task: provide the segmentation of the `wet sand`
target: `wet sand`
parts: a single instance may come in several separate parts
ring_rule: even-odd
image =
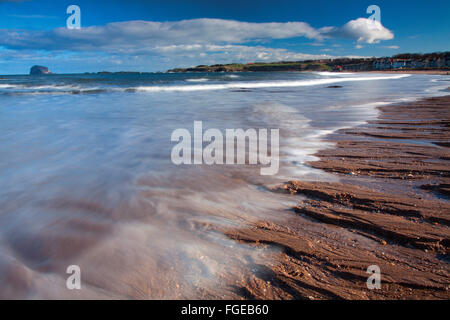
[[[285,223],[261,221],[247,228],[222,230],[233,240],[260,248],[278,248],[278,263],[271,265],[254,264],[253,274],[234,285],[239,298],[254,299],[450,299],[450,287],[449,249],[450,243],[450,148],[450,95],[402,105],[380,107],[380,113],[378,119],[360,127],[340,130],[328,138],[336,144],[335,148],[320,151],[317,155],[321,160],[309,163],[313,167],[333,173],[338,177],[339,183],[291,181],[282,186],[274,188],[273,192],[289,193],[298,203],[290,212],[290,219]],[[367,267],[375,264],[381,268],[381,290],[369,290],[366,285]]]

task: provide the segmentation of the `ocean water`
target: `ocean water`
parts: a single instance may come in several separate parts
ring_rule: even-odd
[[[346,73],[292,73],[113,74],[97,75],[0,76],[0,297],[5,298],[233,298],[235,293],[229,284],[249,276],[256,264],[276,264],[276,249],[259,249],[232,241],[222,234],[224,230],[245,227],[258,220],[281,221],[287,218],[295,199],[268,191],[271,187],[292,179],[315,180],[332,180],[337,178],[307,166],[317,150],[333,146],[325,140],[326,135],[340,128],[359,125],[377,116],[377,106],[415,100],[423,97],[440,95],[449,85],[449,76]],[[171,134],[175,129],[184,128],[192,133],[194,121],[203,121],[203,129],[280,129],[280,170],[275,176],[261,176],[257,165],[174,165],[171,161]],[[66,270],[69,265],[81,266],[82,290],[66,290]]]

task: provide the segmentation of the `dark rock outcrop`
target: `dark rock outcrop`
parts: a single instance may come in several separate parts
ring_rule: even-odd
[[[30,75],[38,75],[51,74],[51,73],[47,67],[35,65],[30,70]]]

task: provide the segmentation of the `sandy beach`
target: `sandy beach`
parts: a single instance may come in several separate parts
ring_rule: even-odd
[[[279,262],[271,267],[257,265],[255,275],[236,286],[243,299],[450,299],[449,285],[450,205],[449,199],[450,189],[449,152],[450,130],[450,95],[406,104],[386,106],[381,107],[378,119],[360,127],[340,130],[328,137],[336,144],[334,149],[323,150],[318,153],[319,161],[310,162],[310,166],[335,174],[339,183],[290,181],[272,191],[292,194],[298,204],[291,209],[291,220],[284,224],[262,221],[244,229],[231,229],[224,231],[231,239],[258,247],[276,247],[280,249]],[[368,265],[380,266],[382,286],[380,290],[369,290],[366,286]]]

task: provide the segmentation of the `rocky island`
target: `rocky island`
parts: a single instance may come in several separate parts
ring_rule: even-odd
[[[48,68],[43,66],[35,65],[30,70],[30,75],[38,75],[51,74],[51,73]]]

